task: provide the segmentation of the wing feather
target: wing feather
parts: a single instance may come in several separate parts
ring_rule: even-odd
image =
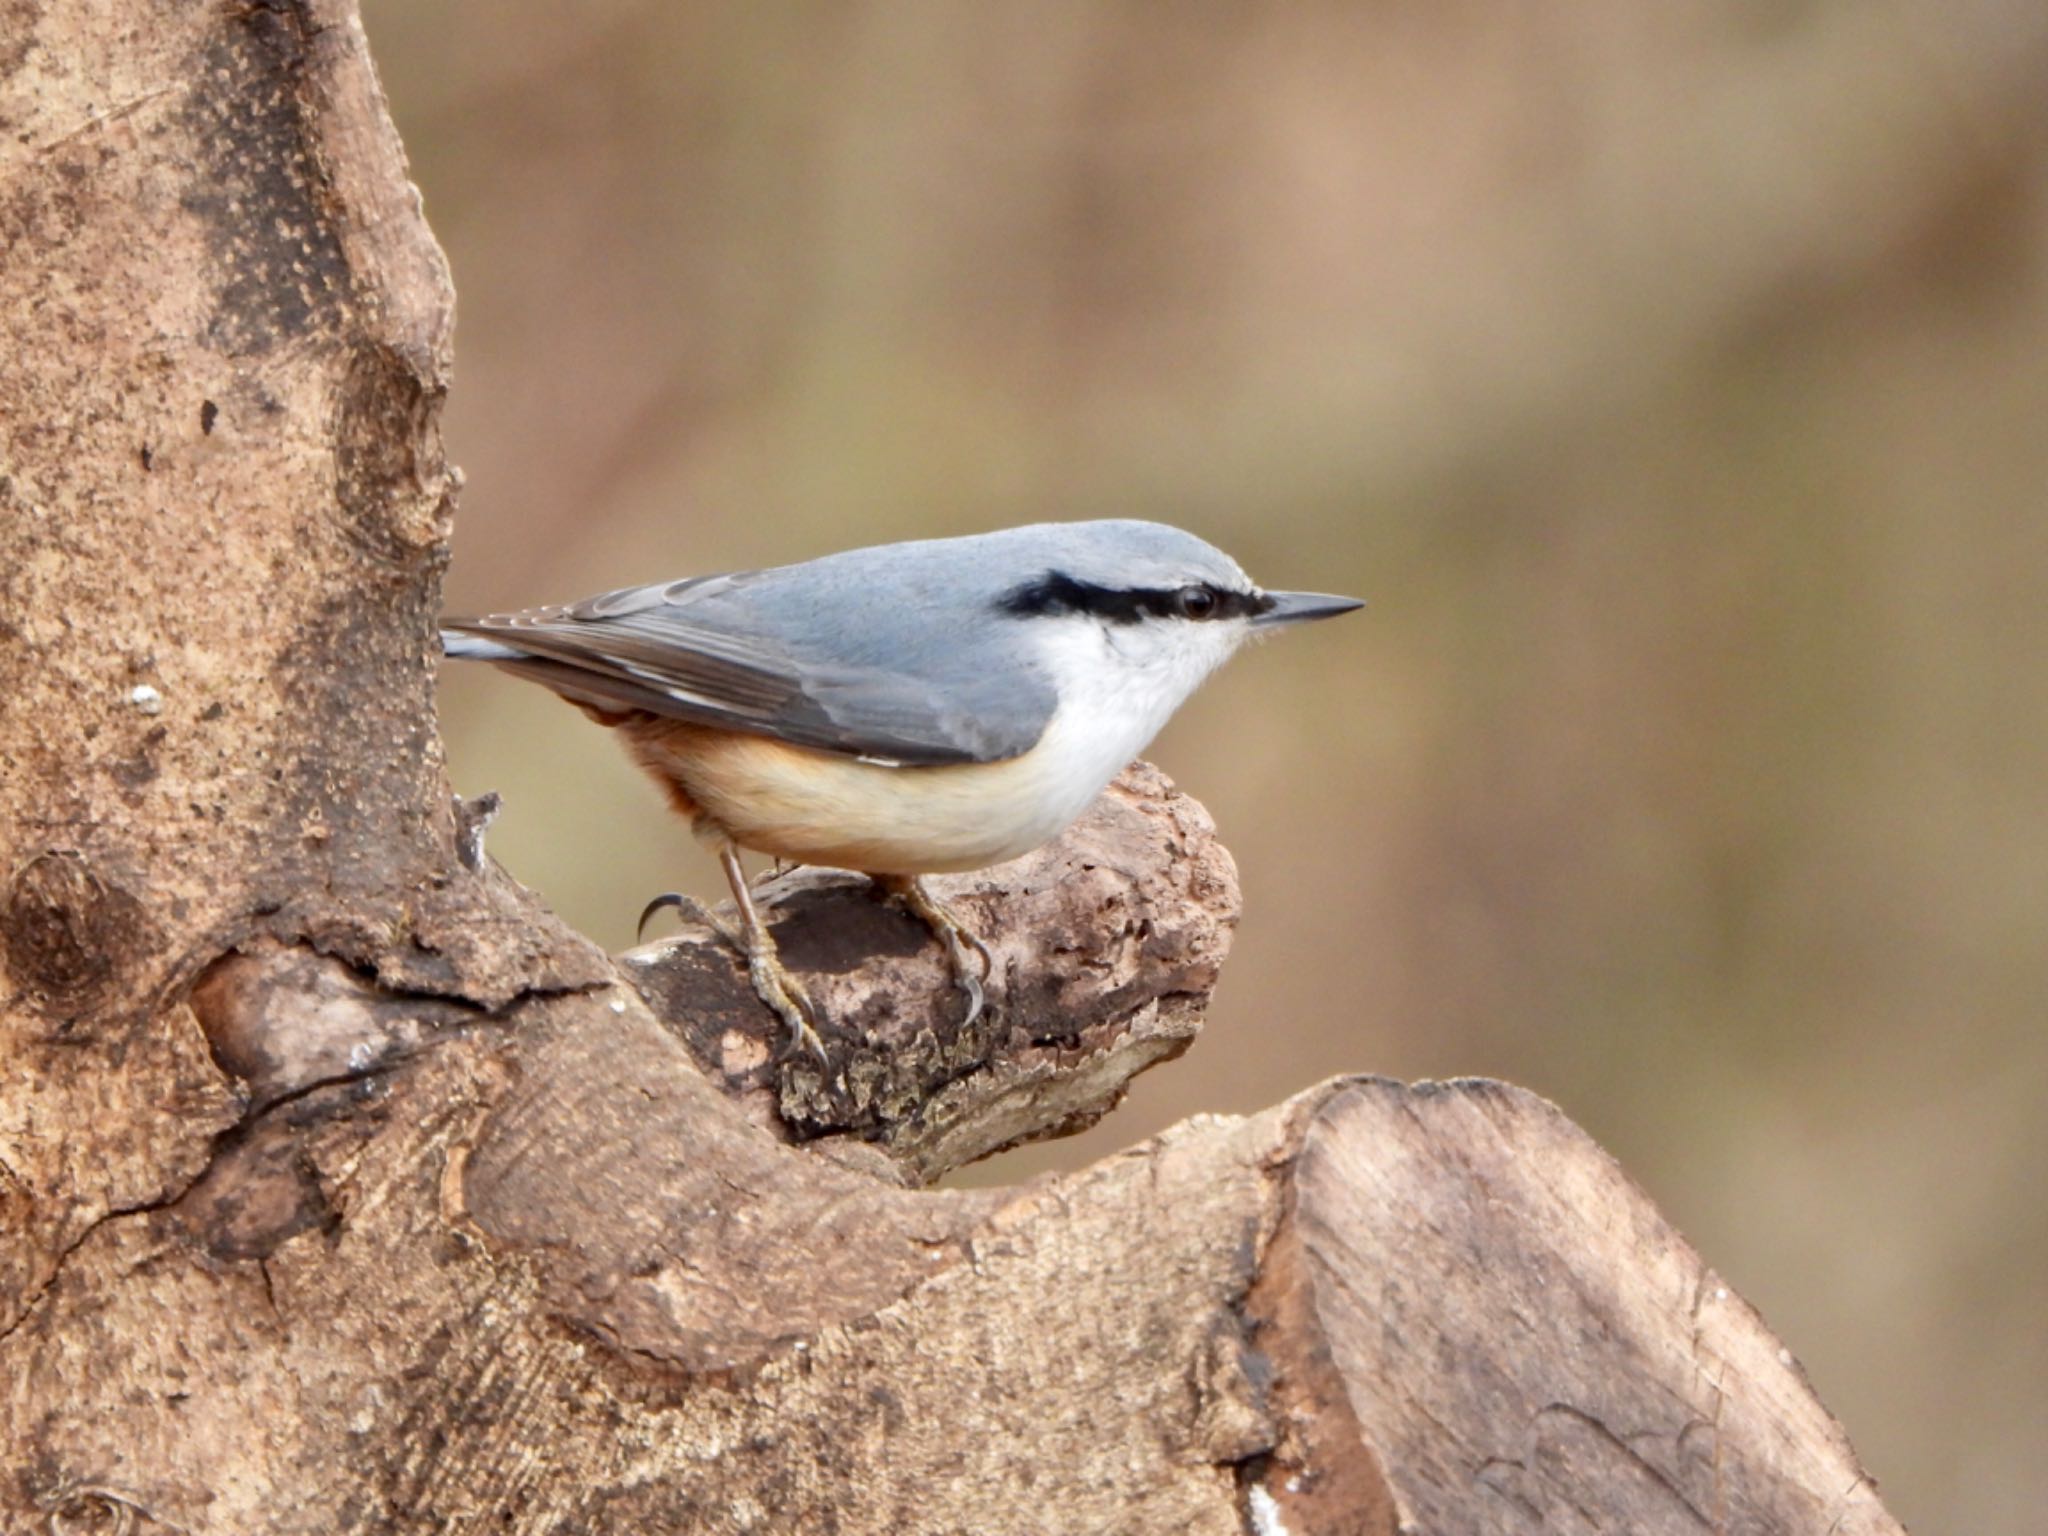
[[[1022,754],[1039,739],[1057,701],[1048,681],[1033,668],[996,667],[970,643],[941,646],[914,670],[869,659],[844,660],[818,633],[817,604],[800,591],[775,591],[776,570],[699,578],[609,592],[572,604],[444,622],[455,635],[479,637],[515,653],[496,664],[599,711],[639,711],[750,732],[817,749],[909,766],[996,761]],[[901,623],[901,608],[882,593],[871,613],[841,611],[847,599],[840,593],[833,613],[847,631],[873,636],[876,624]]]

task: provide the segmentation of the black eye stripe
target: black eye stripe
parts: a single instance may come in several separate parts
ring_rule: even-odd
[[[1059,572],[1052,572],[1014,588],[997,602],[1000,611],[1019,617],[1064,614],[1084,614],[1118,624],[1133,624],[1145,618],[1179,618],[1197,622],[1258,615],[1271,610],[1275,601],[1265,593],[1237,591],[1203,584],[1165,589],[1144,588],[1126,589],[1105,587],[1083,582]],[[1204,593],[1211,601],[1205,611],[1190,611],[1190,593]]]

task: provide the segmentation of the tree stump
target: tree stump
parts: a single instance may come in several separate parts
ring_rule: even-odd
[[[1600,1151],[1543,1101],[1498,1083],[1331,1082],[1251,1119],[1204,1117],[1079,1173],[998,1191],[928,1187],[963,1160],[1086,1123],[1192,1038],[1236,919],[1234,872],[1202,811],[1142,766],[1051,849],[951,886],[999,956],[989,1021],[961,1031],[935,950],[852,880],[807,875],[774,899],[786,951],[836,1019],[831,1070],[770,1059],[776,1026],[703,933],[613,959],[565,928],[482,854],[482,808],[451,799],[434,722],[435,622],[455,481],[437,438],[453,301],[348,0],[48,7],[26,0],[0,30],[0,677],[0,1449],[0,1525],[18,1532],[1640,1532],[1877,1533],[1897,1530],[1793,1359]]]

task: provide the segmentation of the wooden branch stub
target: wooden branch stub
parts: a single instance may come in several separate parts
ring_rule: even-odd
[[[709,1075],[749,1102],[751,1112],[803,1139],[854,1137],[880,1146],[914,1183],[1020,1142],[1082,1130],[1118,1104],[1135,1074],[1177,1055],[1193,1040],[1234,931],[1239,905],[1234,867],[1205,810],[1148,763],[1129,768],[1085,817],[1052,845],[997,869],[931,883],[987,941],[995,960],[983,1019],[962,1030],[963,1003],[928,932],[858,877],[807,870],[761,887],[782,953],[825,1012],[828,1067],[806,1058],[777,1062],[783,1029],[753,994],[729,946],[705,929],[621,956],[621,969]]]
[[[1618,1166],[1550,1103],[1489,1079],[1413,1085],[1368,1079],[1340,1085],[1320,1103],[1295,1146],[1288,1216],[1268,1249],[1245,1309],[1273,1369],[1275,1409],[1289,1430],[1259,1478],[1264,1496],[1287,1531],[1458,1532],[1466,1536],[1542,1532],[1749,1536],[1901,1536],[1837,1425],[1815,1397],[1792,1355],[1668,1223]]]
[[[799,1528],[826,1510],[840,1532],[1399,1532],[1898,1536],[1839,1434],[1784,1351],[1600,1152],[1546,1103],[1498,1084],[1335,1083],[1252,1120],[1203,1117],[1095,1167],[1020,1191],[908,1191],[768,1138],[699,1075],[675,1040],[623,994],[533,1001],[516,1028],[457,1030],[355,1084],[318,1085],[255,1119],[183,1200],[100,1223],[0,1349],[0,1410],[32,1457],[0,1491],[0,1512],[20,1522],[89,1487],[190,1532]]]

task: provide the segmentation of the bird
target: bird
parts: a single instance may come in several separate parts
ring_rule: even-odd
[[[826,1061],[817,1008],[781,960],[748,886],[739,852],[862,872],[923,922],[944,947],[970,1023],[981,1013],[991,957],[984,943],[924,885],[924,875],[988,868],[1041,847],[1079,817],[1209,675],[1250,639],[1363,607],[1352,597],[1261,589],[1229,555],[1193,534],[1161,522],[1113,519],[1038,523],[977,534],[872,545],[791,564],[619,588],[575,602],[441,622],[442,649],[449,659],[482,661],[543,685],[611,729],[718,857],[733,896],[739,926],[712,924],[745,959],[753,988],[789,1031],[783,1057],[806,1050]],[[674,893],[649,902],[641,923],[666,906],[696,906]]]

